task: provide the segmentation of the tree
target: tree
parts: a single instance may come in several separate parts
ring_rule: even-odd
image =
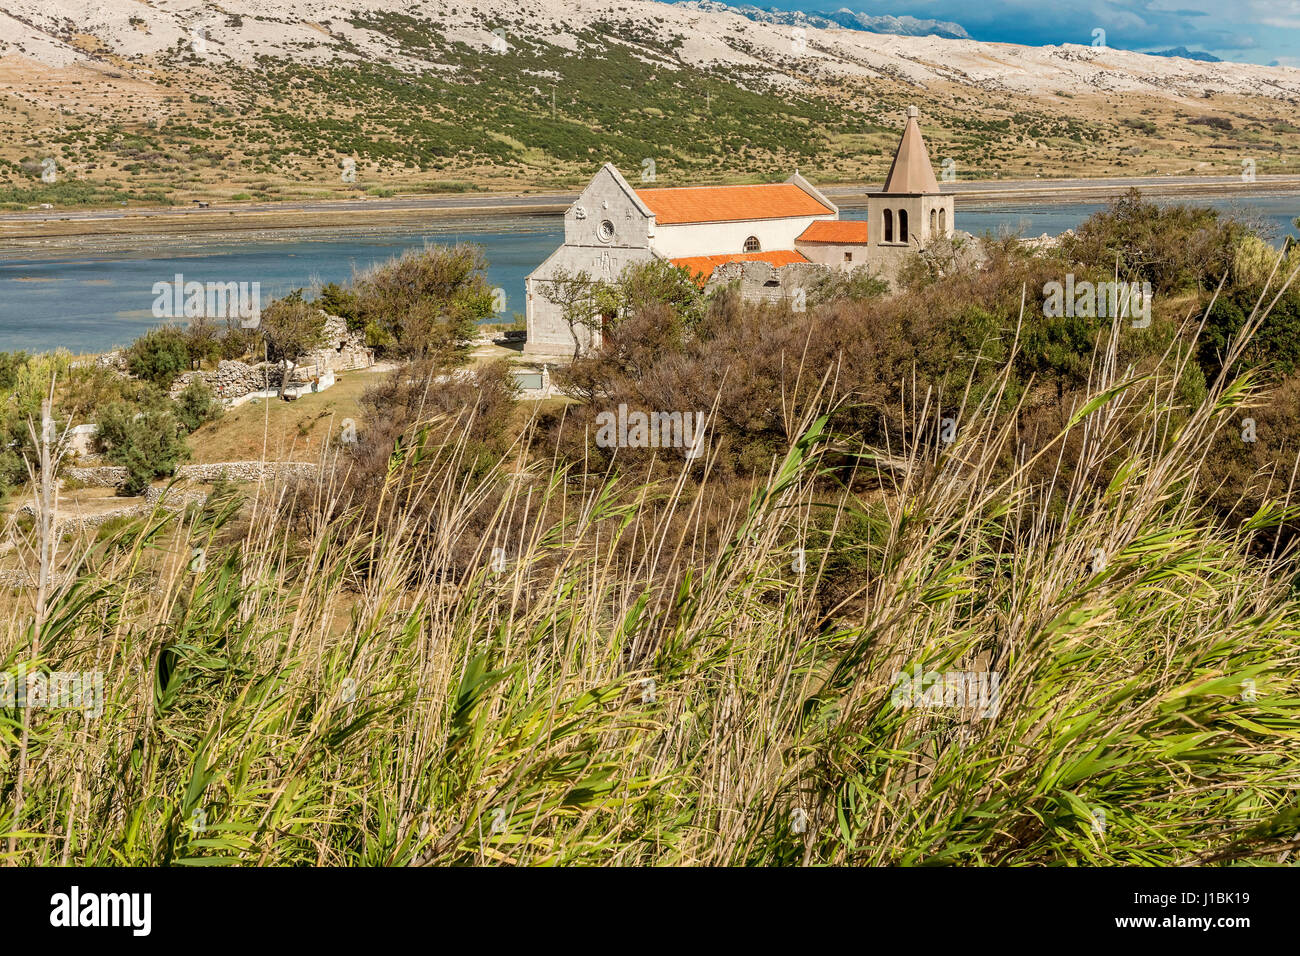
[[[190,368],[200,368],[203,362],[219,359],[222,353],[221,333],[216,325],[202,317],[194,319],[185,330],[185,338]]]
[[[176,398],[176,413],[180,422],[187,432],[192,432],[205,423],[220,417],[222,410],[220,403],[216,400],[212,392],[201,379],[196,378],[188,383]]]
[[[1111,272],[1117,270],[1121,280],[1149,280],[1157,293],[1215,287],[1230,266],[1237,243],[1248,230],[1244,223],[1210,208],[1148,202],[1135,189],[1085,221],[1073,236],[1064,236],[1060,250],[1073,261]]]
[[[451,248],[435,247],[404,255],[363,275],[356,284],[357,315],[350,323],[366,329],[368,343],[410,357],[426,357],[442,362],[463,362],[476,335],[478,323],[493,316],[493,292],[486,278],[487,262],[480,247],[463,245]]]
[[[13,388],[17,385],[19,378],[19,371],[27,364],[30,357],[27,352],[19,351],[12,352],[0,352],[0,390],[8,390]]]
[[[330,283],[322,288],[313,304],[327,313],[344,319],[350,331],[358,331],[364,327],[364,319],[361,313],[361,304],[356,292],[341,287],[336,283]]]
[[[183,436],[183,427],[163,395],[156,392],[147,398],[143,408],[127,402],[113,402],[101,411],[98,424],[97,440],[110,461],[127,469],[128,476],[119,488],[120,495],[140,495],[155,479],[173,475],[180,463],[189,457],[190,453]]]
[[[704,293],[687,270],[662,259],[653,259],[647,262],[631,264],[624,268],[614,289],[617,299],[619,318],[636,313],[652,305],[666,305],[677,318],[678,323],[685,331],[693,332],[704,315]]]
[[[234,319],[228,319],[226,328],[220,339],[220,359],[239,359],[246,356],[260,357],[264,347],[265,340],[259,328],[247,328]]]
[[[1057,404],[1061,403],[1066,390],[1080,387],[1087,383],[1096,320],[1073,316],[1049,317],[1041,314],[1041,310],[1027,310],[1024,318],[1021,346],[1015,357],[1016,370],[1025,382],[1032,376],[1045,376],[1055,384]]]
[[[319,309],[303,301],[300,289],[284,298],[277,300],[262,312],[261,328],[266,338],[269,349],[275,358],[290,362],[290,367],[281,378],[279,394],[282,399],[299,361],[308,353],[323,346],[326,315]]]
[[[568,326],[574,341],[574,362],[581,358],[582,340],[578,330],[583,327],[592,333],[600,328],[601,307],[599,288],[602,284],[594,281],[586,271],[571,272],[565,269],[558,269],[549,279],[541,280],[539,284],[541,295],[560,308],[562,317]]]
[[[164,391],[168,389],[177,376],[190,368],[190,354],[185,332],[177,326],[161,326],[148,331],[131,345],[127,353],[127,366],[131,374],[152,384]]]

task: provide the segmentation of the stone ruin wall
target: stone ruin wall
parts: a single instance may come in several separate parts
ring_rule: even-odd
[[[294,370],[289,386],[308,383],[339,371],[367,368],[374,364],[373,350],[366,346],[363,333],[349,331],[343,318],[327,314],[323,334],[325,345],[303,357]],[[220,360],[216,369],[183,373],[173,384],[170,394],[174,399],[191,381],[200,380],[220,399],[228,401],[258,392],[279,389],[289,364],[281,362],[260,362],[251,364],[235,360]],[[125,371],[125,361],[121,353],[109,353],[101,358],[101,364]]]
[[[188,481],[210,483],[223,478],[233,482],[249,482],[290,478],[308,478],[317,475],[319,466],[312,462],[236,461],[226,462],[189,464],[180,466],[175,473],[176,478]],[[96,467],[65,467],[60,475],[87,487],[118,487],[128,478],[127,468],[118,466],[100,466]],[[146,497],[155,490],[151,488]]]

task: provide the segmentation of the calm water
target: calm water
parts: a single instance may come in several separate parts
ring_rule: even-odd
[[[483,244],[490,263],[489,280],[506,292],[502,320],[523,309],[523,279],[562,242],[562,221],[558,216],[511,219],[461,220],[436,226],[398,229],[367,228],[292,235],[247,235],[237,240],[184,237],[162,241],[144,238],[126,251],[111,251],[87,255],[12,253],[0,257],[0,350],[47,350],[62,347],[77,353],[105,350],[131,341],[160,321],[152,316],[153,285],[182,273],[186,282],[260,281],[263,302],[297,289],[350,280],[354,274],[410,249],[464,240]],[[1097,202],[1051,205],[1007,205],[959,209],[957,227],[973,233],[1008,231],[1028,236],[1055,235],[1077,225],[1104,206]],[[1277,226],[1278,237],[1296,233],[1290,221],[1300,213],[1300,194],[1271,194],[1245,199],[1194,200],[1220,208],[1253,210]],[[863,218],[866,210],[845,210],[844,218]]]

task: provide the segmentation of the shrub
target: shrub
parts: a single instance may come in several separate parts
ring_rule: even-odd
[[[63,392],[59,403],[61,411],[74,421],[91,421],[104,406],[116,401],[134,401],[140,389],[153,387],[125,377],[115,370],[100,365],[92,364],[69,369],[65,376]]]
[[[259,328],[245,328],[231,321],[219,341],[220,350],[218,358],[229,360],[248,358],[259,362],[264,355],[265,339]]]
[[[684,333],[692,333],[704,316],[704,294],[688,271],[662,259],[653,259],[644,263],[635,263],[625,267],[613,289],[613,302],[620,318],[636,314],[648,308],[661,306],[667,308]],[[617,319],[609,328],[617,328]]]
[[[12,352],[0,352],[0,390],[6,391],[15,387],[19,379],[19,372],[28,362],[30,358],[27,352],[16,351]]]
[[[200,368],[203,362],[212,362],[222,358],[222,329],[205,318],[197,318],[191,322],[185,332],[190,368]]]
[[[1261,289],[1279,264],[1279,253],[1258,236],[1252,234],[1242,238],[1234,251],[1230,273],[1233,286],[1255,289]],[[1285,279],[1285,268],[1277,270],[1282,272]]]
[[[833,269],[818,278],[809,288],[806,299],[806,304],[812,306],[841,300],[860,301],[877,297],[886,294],[890,289],[888,281],[870,271],[868,266],[860,266],[849,272]]]
[[[361,331],[364,327],[364,319],[361,313],[361,304],[355,291],[343,288],[336,283],[330,283],[321,289],[320,293],[312,304],[330,315],[338,316],[345,320],[350,331]]]
[[[1300,289],[1293,287],[1281,296],[1264,317],[1257,332],[1248,344],[1234,373],[1265,365],[1275,373],[1286,377],[1300,367]],[[1199,345],[1199,360],[1208,373],[1217,374],[1231,342],[1239,334],[1256,307],[1263,313],[1276,294],[1275,288],[1260,304],[1262,290],[1243,288],[1221,293],[1211,307]]]
[[[190,454],[183,437],[184,428],[167,402],[155,394],[143,408],[124,402],[112,403],[100,412],[97,440],[110,461],[127,469],[128,477],[118,490],[122,495],[137,495],[143,493],[155,479],[172,476],[178,467]]]
[[[435,247],[401,256],[364,274],[356,283],[357,315],[353,321],[366,328],[370,343],[402,356],[432,359],[441,364],[464,359],[477,332],[477,323],[492,317],[493,294],[486,277],[487,264],[480,247],[462,245],[451,248]]]
[[[222,413],[222,406],[216,399],[209,387],[200,379],[196,378],[188,383],[176,398],[177,416],[186,432],[193,432],[203,424],[219,418]]]
[[[179,375],[190,368],[190,353],[185,332],[176,326],[163,326],[151,330],[134,342],[127,351],[127,365],[131,374],[165,391]]]
[[[444,448],[457,446],[457,465],[464,473],[478,476],[500,459],[510,445],[517,388],[508,363],[503,361],[458,371],[429,359],[403,365],[365,392],[361,400],[363,412],[357,442],[350,450],[349,483],[359,501],[371,501],[382,488],[392,460],[417,447],[416,457],[427,462],[426,468],[442,460]]]
[[[1061,250],[1075,261],[1112,274],[1117,266],[1121,280],[1150,281],[1156,293],[1215,287],[1231,265],[1238,242],[1246,233],[1245,226],[1213,209],[1170,204],[1162,206],[1142,199],[1138,189],[1113,202],[1106,211],[1094,214],[1073,235],[1064,238]]]

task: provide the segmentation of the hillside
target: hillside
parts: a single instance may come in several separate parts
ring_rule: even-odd
[[[959,178],[1176,173],[1233,174],[1251,159],[1258,174],[1294,171],[1300,128],[1289,120],[1300,97],[1300,70],[1151,56],[1074,44],[1045,48],[757,22],[713,4],[665,4],[641,0],[529,0],[451,5],[426,1],[358,0],[346,5],[310,0],[258,2],[11,0],[0,21],[0,203],[11,210],[46,202],[68,205],[443,191],[572,188],[605,159],[662,184],[775,178],[797,167],[822,182],[867,182],[883,176],[904,106],[921,106],[935,163]]]

